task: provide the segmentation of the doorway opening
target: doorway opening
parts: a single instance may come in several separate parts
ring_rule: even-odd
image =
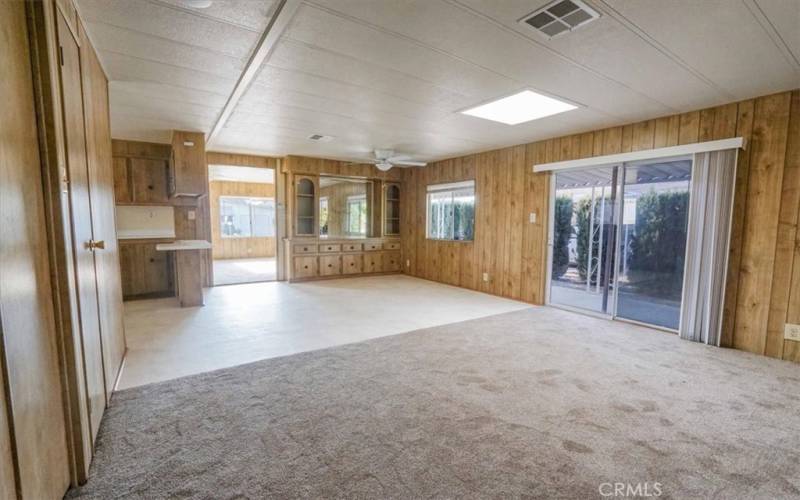
[[[692,158],[680,157],[574,170],[557,171],[553,175],[550,262],[550,281],[548,287],[548,304],[555,305],[649,325],[671,330],[678,330],[680,323],[686,250]]]
[[[209,196],[212,230],[212,245],[214,286],[269,281],[277,280],[277,242],[275,169],[268,168],[209,164]]]

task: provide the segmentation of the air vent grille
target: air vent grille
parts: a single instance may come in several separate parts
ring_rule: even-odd
[[[600,17],[599,13],[580,0],[557,0],[522,18],[519,22],[532,28],[542,35],[549,39],[562,35]]]

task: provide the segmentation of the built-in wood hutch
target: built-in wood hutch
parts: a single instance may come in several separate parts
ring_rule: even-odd
[[[288,280],[293,282],[347,276],[402,272],[403,268],[400,239],[400,195],[402,188],[400,172],[397,168],[385,173],[371,165],[291,156],[284,159],[282,169],[287,181],[287,218],[290,231],[284,242],[286,274]]]

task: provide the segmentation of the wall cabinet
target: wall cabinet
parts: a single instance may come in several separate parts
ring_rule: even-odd
[[[384,236],[398,236],[400,233],[400,185],[396,183],[387,183],[385,186],[384,211]]]
[[[170,204],[170,196],[168,187],[170,172],[168,159],[115,156],[113,160],[114,192],[116,205],[137,204],[143,205],[152,204]]]
[[[186,196],[195,197],[207,194],[208,190],[208,179],[205,146],[205,138],[203,133],[196,132],[174,131],[172,141],[172,160],[170,164],[169,189],[170,196]]]
[[[316,236],[316,183],[314,177],[304,176],[296,176],[294,186],[294,206],[295,212],[294,231],[294,235],[299,236]]]

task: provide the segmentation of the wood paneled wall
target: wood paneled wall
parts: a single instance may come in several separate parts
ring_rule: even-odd
[[[210,214],[213,255],[213,259],[225,259],[271,257],[276,256],[276,237],[262,237],[222,238],[220,228],[219,200],[220,196],[233,196],[250,197],[275,198],[275,184],[220,181],[211,181],[209,190],[210,206]]]
[[[208,151],[206,155],[208,165],[226,165],[278,169],[278,159],[271,157],[257,156],[241,154],[214,152]]]
[[[400,192],[404,259],[411,264],[404,270],[412,275],[538,304],[543,303],[546,274],[546,250],[549,192],[549,173],[532,173],[533,164],[589,157],[742,136],[747,140],[747,148],[739,152],[723,331],[724,345],[768,356],[800,361],[800,343],[782,339],[784,323],[800,323],[800,147],[800,94],[797,90],[622,126],[546,140],[433,163],[423,168],[404,169],[404,189]],[[475,179],[477,195],[475,242],[444,242],[425,239],[426,191],[427,184]],[[535,224],[528,221],[532,211],[538,216]],[[483,272],[488,274],[488,282],[482,279]]]
[[[53,285],[50,275],[47,235],[36,117],[34,107],[33,79],[26,21],[26,2],[3,0],[0,4],[0,65],[3,69],[0,91],[3,100],[0,111],[0,383],[0,495],[2,499],[29,498],[61,498],[70,482],[69,458],[54,306]]]

